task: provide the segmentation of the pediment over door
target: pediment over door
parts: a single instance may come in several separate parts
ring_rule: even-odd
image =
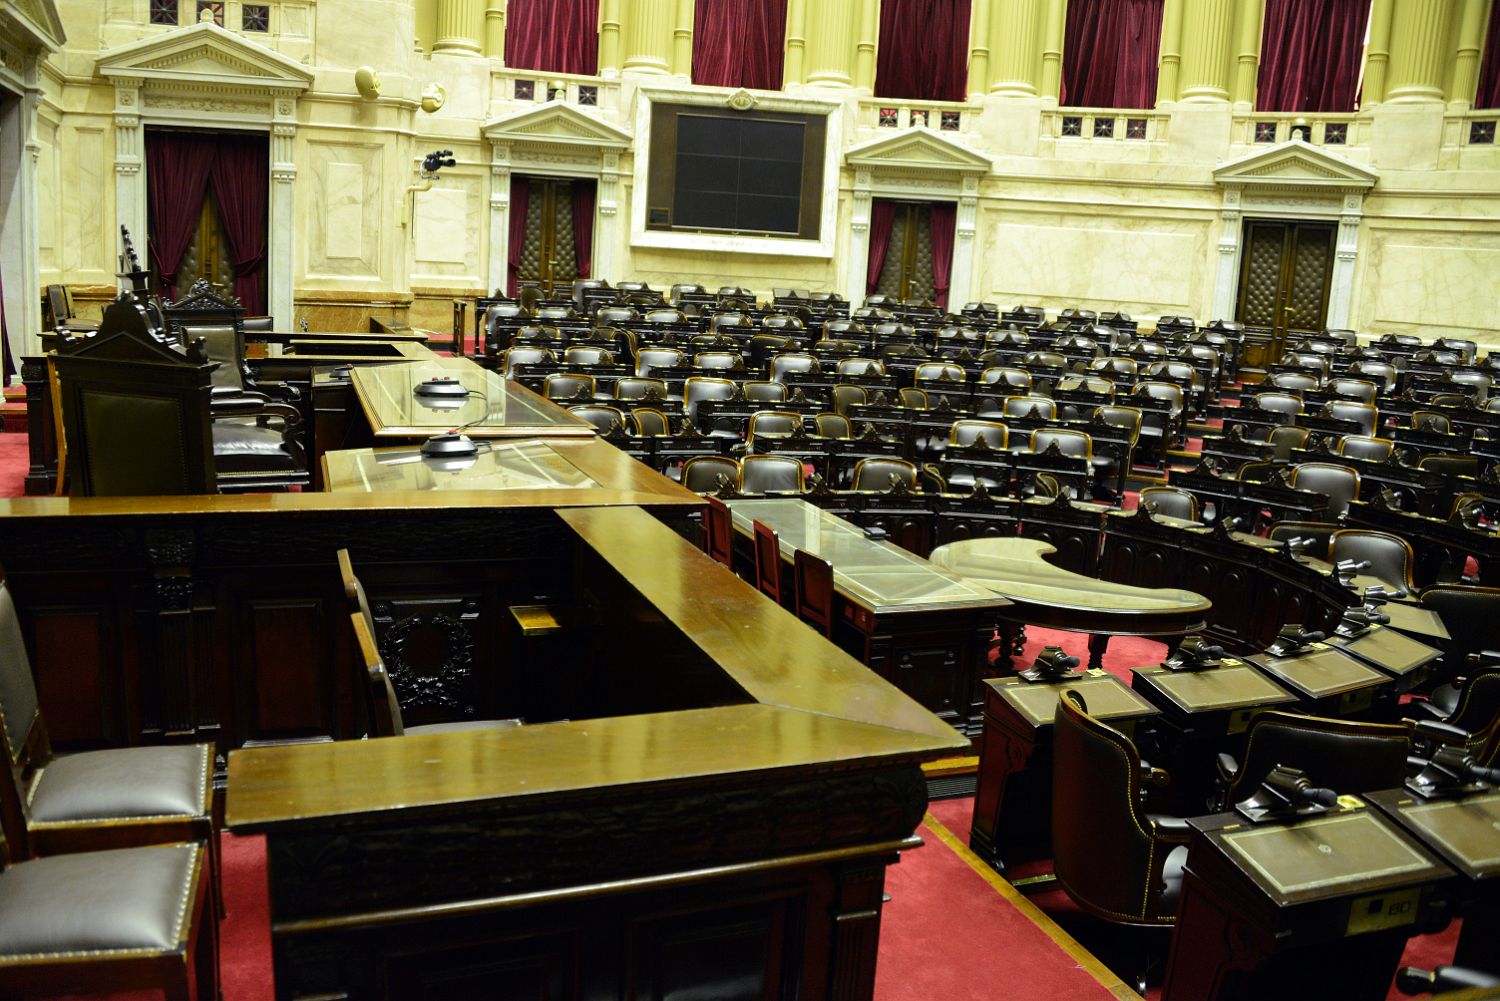
[[[990,159],[938,133],[918,128],[864,142],[850,147],[845,153],[845,161],[851,168],[889,174],[981,175],[989,172],[993,166]]]
[[[527,144],[564,148],[576,151],[583,149],[608,149],[617,151],[629,149],[634,141],[630,133],[562,102],[557,101],[497,118],[485,124],[482,130],[484,137],[496,145]]]
[[[31,46],[41,50],[54,51],[61,48],[67,39],[54,0],[0,0],[0,25],[26,38]]]
[[[1245,189],[1362,194],[1375,185],[1379,176],[1367,168],[1299,140],[1291,140],[1219,166],[1213,172],[1216,183],[1223,187]]]
[[[293,59],[209,22],[200,23],[122,46],[101,54],[95,68],[106,78],[136,79],[190,90],[204,85],[252,88],[261,91],[304,91],[312,85],[314,73]]]

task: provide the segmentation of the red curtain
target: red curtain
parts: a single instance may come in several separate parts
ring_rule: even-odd
[[[267,140],[259,136],[221,136],[216,139],[218,148],[210,173],[210,182],[216,198],[234,268],[234,292],[249,316],[264,315],[266,306],[263,276],[267,244],[267,195],[269,172]]]
[[[158,295],[173,299],[177,298],[176,279],[179,266],[198,224],[206,186],[217,149],[218,136],[210,133],[175,132],[149,132],[146,144],[150,257],[158,277]]]
[[[866,295],[874,294],[878,287],[880,275],[884,265],[890,242],[897,205],[891,201],[873,200],[871,213]]]
[[[522,260],[526,233],[530,191],[529,178],[512,175],[510,193],[509,216],[508,275],[507,294],[512,297],[516,296],[518,291],[518,276]]]
[[[505,62],[507,67],[587,75],[596,75],[598,60],[598,0],[509,0],[506,11],[505,42]]]
[[[1164,0],[1071,0],[1067,5],[1060,101],[1063,106],[1129,109],[1149,109],[1155,105]]]
[[[932,100],[961,101],[966,99],[967,70],[971,0],[881,0],[875,95],[879,97]]]
[[[696,0],[694,20],[692,82],[701,85],[777,90],[782,88],[785,40],[786,0]]]
[[[572,220],[576,265],[576,277],[580,279],[592,277],[592,249],[596,196],[596,182],[591,180],[574,180],[571,185],[572,197]]]
[[[1490,15],[1486,41],[1481,60],[1480,77],[1477,95],[1473,107],[1477,109],[1500,109],[1500,1],[1492,5]]]
[[[1357,98],[1363,45],[1371,0],[1266,0],[1256,103],[1256,110],[1272,112],[1353,112]]]
[[[934,299],[938,308],[946,310],[948,304],[956,229],[956,204],[940,202],[932,204],[930,211],[930,229],[933,269]]]

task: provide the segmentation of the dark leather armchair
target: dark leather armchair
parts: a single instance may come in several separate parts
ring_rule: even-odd
[[[1268,536],[1271,540],[1281,542],[1293,539],[1305,539],[1308,544],[1302,551],[1304,555],[1327,561],[1333,535],[1340,527],[1332,522],[1288,521],[1274,522],[1268,531]]]
[[[1220,794],[1215,808],[1225,809],[1251,796],[1274,767],[1282,766],[1302,769],[1312,785],[1329,788],[1345,795],[1398,787],[1404,782],[1411,748],[1412,724],[1377,724],[1265,711],[1252,719],[1242,761],[1238,763],[1226,753],[1219,756]]]
[[[722,477],[730,488],[737,488],[740,478],[740,464],[738,460],[725,456],[706,455],[689,458],[682,468],[681,481],[684,488],[695,493],[708,493],[720,489]]]
[[[1449,633],[1449,639],[1443,645],[1444,651],[1443,664],[1446,676],[1450,678],[1465,671],[1470,657],[1483,651],[1495,649],[1498,643],[1496,623],[1500,621],[1500,589],[1485,587],[1443,583],[1424,588],[1420,594],[1420,604],[1440,616]],[[1445,696],[1441,687],[1433,692],[1433,701],[1448,710],[1455,704],[1451,694]]]
[[[594,427],[603,434],[608,434],[614,430],[626,428],[626,415],[620,408],[602,404],[584,404],[567,407],[570,413]]]
[[[1360,476],[1354,468],[1335,464],[1313,462],[1299,464],[1293,468],[1289,481],[1291,486],[1321,494],[1328,498],[1325,514],[1329,520],[1341,520],[1348,510],[1350,503],[1359,498]]]
[[[779,492],[800,492],[805,489],[805,471],[800,459],[782,455],[749,455],[742,460],[738,488],[741,493],[752,494]]]
[[[913,463],[899,458],[877,457],[866,457],[857,462],[853,470],[852,491],[885,492],[890,490],[898,483],[909,489],[915,489],[917,480],[917,468]]]
[[[1388,533],[1364,529],[1341,529],[1333,534],[1328,559],[1335,564],[1347,560],[1358,562],[1369,561],[1371,565],[1364,575],[1378,579],[1392,596],[1403,598],[1415,592],[1416,586],[1413,577],[1415,555],[1410,544],[1404,539]]]
[[[1149,486],[1141,490],[1139,497],[1140,505],[1147,508],[1151,513],[1189,521],[1197,521],[1201,513],[1200,504],[1198,498],[1184,489],[1168,486]]]
[[[1170,925],[1175,921],[1188,840],[1188,827],[1177,819],[1147,815],[1143,803],[1143,764],[1133,743],[1125,735],[1090,716],[1076,692],[1060,697],[1054,723],[1052,833],[1054,871],[1065,893],[1084,911],[1109,921],[1134,925]]]
[[[1344,435],[1338,442],[1338,455],[1375,462],[1385,462],[1394,451],[1394,441],[1386,438],[1358,435]]]

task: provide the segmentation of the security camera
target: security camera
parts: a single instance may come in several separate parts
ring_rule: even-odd
[[[422,165],[423,172],[429,174],[436,174],[441,168],[456,166],[456,160],[453,156],[453,150],[439,150],[428,154],[424,158]]]

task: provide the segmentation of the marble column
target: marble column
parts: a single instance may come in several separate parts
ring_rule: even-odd
[[[1020,97],[1038,96],[1041,71],[1040,63],[1041,35],[1044,27],[1045,5],[1050,0],[992,0],[990,93],[998,95]]]
[[[676,0],[622,0],[625,48],[622,68],[624,72],[648,75],[669,75],[672,43],[672,33],[676,12]]]
[[[1065,16],[1066,0],[1045,0],[1046,10],[1042,55],[1041,84],[1040,92],[1043,99],[1055,106],[1060,99],[1061,74],[1066,20]]]
[[[967,175],[962,178],[961,194],[957,203],[955,222],[955,241],[951,263],[948,308],[949,312],[957,312],[966,302],[980,298],[974,289],[975,263],[975,240],[977,221],[979,176]]]
[[[1162,37],[1160,42],[1159,73],[1156,100],[1157,106],[1174,103],[1178,97],[1181,60],[1181,25],[1184,0],[1164,0]]]
[[[810,85],[829,87],[849,87],[853,84],[852,62],[857,43],[855,36],[858,12],[852,2],[835,2],[817,6],[819,15],[810,26],[807,36],[806,73],[805,80]]]
[[[115,165],[117,225],[127,226],[136,247],[143,249],[148,231],[144,132],[140,120],[140,80],[116,79],[115,104],[113,122],[116,145]]]
[[[1237,0],[1235,35],[1236,51],[1232,95],[1232,99],[1237,110],[1248,112],[1253,110],[1258,79],[1259,50],[1262,36],[1264,4],[1261,0]]]
[[[980,98],[988,91],[990,71],[991,15],[994,0],[974,0],[970,40],[969,67],[967,90],[970,98]]]
[[[510,148],[507,144],[493,144],[490,171],[489,220],[488,292],[505,294],[508,286],[508,259],[511,176]]]
[[[42,97],[39,76],[39,62],[46,54],[26,53],[19,67],[23,93],[0,117],[0,180],[10,197],[0,209],[0,265],[6,273],[5,306],[12,357],[40,354],[41,306],[40,265],[40,236],[37,191],[41,145],[37,135],[37,113]]]
[[[1392,11],[1390,63],[1385,100],[1390,103],[1442,102],[1444,71],[1449,54],[1448,43],[1452,0],[1395,0]]]
[[[621,67],[621,39],[620,0],[600,0],[599,10],[600,16],[598,69],[601,76],[608,78],[618,77]]]
[[[866,167],[855,171],[851,203],[851,216],[849,222],[850,237],[849,241],[844,295],[852,305],[863,303],[866,293],[866,278],[869,254],[869,229],[872,210],[871,173]]]
[[[1180,82],[1180,99],[1185,102],[1216,103],[1229,101],[1231,54],[1234,47],[1234,0],[1195,0],[1184,8],[1181,37],[1184,41]]]
[[[784,61],[784,73],[783,86],[789,86],[802,83],[805,78],[805,62],[807,43],[805,28],[807,0],[787,0],[786,13],[786,47]]]
[[[438,0],[436,34],[433,49],[434,53],[466,54],[479,54],[481,50],[480,40],[484,14],[482,7],[483,0]]]
[[[1364,80],[1362,85],[1360,100],[1361,110],[1369,110],[1385,100],[1387,75],[1390,58],[1390,46],[1393,8],[1394,0],[1372,0],[1370,11]]]
[[[879,26],[879,0],[859,0],[859,24],[855,59],[854,86],[866,94],[872,94],[875,80],[877,39]],[[980,9],[987,9],[986,0],[978,0]],[[971,77],[970,87],[971,93],[975,85]]]
[[[1487,10],[1486,0],[1462,0],[1458,45],[1448,100],[1458,110],[1469,110],[1473,105],[1477,90],[1479,63]]]
[[[672,73],[685,79],[691,79],[695,5],[693,0],[678,0],[672,35]]]
[[[293,264],[296,226],[295,209],[295,181],[297,173],[295,146],[297,127],[295,96],[283,94],[273,97],[270,145],[270,171],[269,214],[271,229],[267,260],[267,312],[281,325],[278,329],[294,329]]]
[[[505,10],[505,0],[487,0],[484,16],[484,55],[504,61]]]

